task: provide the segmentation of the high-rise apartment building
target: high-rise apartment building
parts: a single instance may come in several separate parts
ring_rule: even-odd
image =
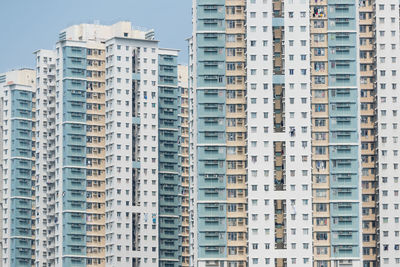
[[[30,69],[21,69],[0,74],[0,99],[1,144],[0,156],[1,162],[0,166],[1,176],[1,216],[2,220],[1,225],[1,265],[14,267],[21,266],[32,266],[34,262],[34,257],[35,245],[33,241],[35,226],[35,149],[35,138],[34,134],[35,130],[35,71]]]
[[[181,237],[182,253],[182,266],[189,266],[190,258],[189,235],[190,231],[189,220],[189,121],[188,123],[189,115],[188,73],[188,66],[178,65],[178,114],[179,140],[180,145],[179,150],[180,176],[181,198],[181,229],[180,233]]]
[[[377,236],[377,246],[378,260],[375,266],[395,266],[400,265],[400,200],[399,193],[400,189],[399,176],[399,130],[398,126],[399,100],[400,95],[399,90],[400,81],[399,76],[400,71],[399,62],[400,58],[399,25],[399,5],[398,1],[391,0],[389,1],[377,0],[374,6],[375,15],[374,28],[375,44],[374,42],[375,54],[375,67],[374,72],[376,80],[374,86],[376,97],[375,101],[377,122],[375,123],[377,133],[376,135],[377,161],[375,172],[377,175],[376,182],[377,182],[375,199],[377,200],[376,208],[378,215],[375,224]]]
[[[61,32],[55,50],[40,50],[35,52],[37,64],[36,92],[37,96],[36,129],[36,166],[39,170],[36,174],[36,210],[38,227],[34,236],[36,240],[35,260],[37,266],[152,266],[179,266],[181,262],[180,171],[178,161],[179,144],[178,139],[178,92],[177,50],[159,48],[153,32],[132,29],[130,22],[120,22],[110,26],[85,24],[72,26]]]
[[[54,50],[35,51],[36,70],[23,69],[0,74],[0,266],[35,266],[39,267],[80,266],[242,267],[255,266],[371,267],[400,265],[399,130],[398,126],[399,98],[399,0],[193,0],[193,35],[189,40],[189,67],[178,65],[178,50],[160,48],[153,31],[134,29],[128,21],[108,26],[92,24],[75,25],[61,31]]]
[[[396,1],[256,0],[240,1],[228,0],[224,1],[198,0],[193,2],[193,37],[189,39],[190,159],[190,245],[192,266],[355,266],[393,266],[400,263],[400,258],[395,254],[399,248],[399,232],[395,229],[399,222],[397,138],[397,105],[399,5]],[[241,179],[237,176],[241,167],[241,149],[229,141],[240,140],[241,134],[237,127],[234,135],[229,129],[241,121],[247,127],[244,133],[245,171],[243,175],[245,198],[239,197]],[[231,214],[232,210],[245,212],[243,224]],[[247,261],[240,262],[242,255],[246,255]],[[248,242],[243,251],[241,241]],[[247,100],[243,103],[239,101],[242,96]],[[240,116],[243,107],[246,116]],[[230,190],[233,183],[237,190]],[[247,231],[242,232],[242,224]]]

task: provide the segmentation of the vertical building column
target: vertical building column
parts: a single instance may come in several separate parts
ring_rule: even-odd
[[[378,185],[377,178],[376,163],[378,159],[375,138],[377,133],[376,129],[377,123],[376,102],[375,75],[374,71],[375,65],[375,50],[374,45],[375,41],[374,30],[374,8],[373,1],[359,1],[359,46],[360,96],[360,103],[361,153],[362,203],[362,245],[363,267],[376,267],[378,250],[376,249],[378,240],[377,231],[378,210],[376,206],[378,201],[376,189]]]
[[[246,1],[244,0],[225,0],[225,20],[226,26],[225,30],[226,34],[225,42],[226,52],[226,65],[221,68],[225,68],[226,82],[226,111],[225,128],[227,137],[226,146],[226,161],[227,217],[227,266],[245,267],[248,261],[247,206],[247,156],[246,152],[247,140],[247,129],[246,124],[247,120],[246,105],[247,107],[246,89]]]
[[[87,44],[87,63],[86,106],[87,110],[86,121],[86,139],[87,145],[86,152],[87,180],[86,184],[87,188],[86,228],[87,232],[87,266],[105,266],[105,51],[103,45]]]
[[[330,196],[329,155],[329,124],[328,101],[329,96],[328,85],[328,36],[327,32],[328,28],[328,10],[327,1],[310,1],[310,27],[311,34],[310,39],[311,55],[311,88],[312,102],[311,106],[312,138],[312,162],[313,200],[313,236],[314,248],[313,247],[314,260],[313,267],[331,267],[330,258],[331,254],[330,241],[330,223],[331,223],[329,202]]]
[[[86,244],[87,240],[86,231],[86,186],[87,180],[86,175],[86,148],[87,144],[86,123],[86,90],[87,86],[86,77],[86,48],[79,46],[74,46],[67,43],[61,43],[60,48],[62,55],[59,60],[62,60],[63,74],[61,81],[62,87],[60,97],[60,105],[62,105],[61,120],[59,126],[62,130],[62,135],[60,135],[62,156],[59,158],[62,168],[59,169],[62,178],[58,183],[62,185],[56,199],[60,199],[61,213],[56,215],[56,219],[62,222],[62,226],[59,230],[62,235],[62,251],[58,264],[81,266],[86,266]],[[83,92],[78,96],[71,94],[76,91]]]
[[[329,96],[328,101],[329,123],[329,150],[330,202],[330,240],[331,262],[334,266],[347,262],[354,265],[359,265],[361,252],[360,244],[361,226],[361,197],[360,187],[361,183],[360,170],[360,135],[359,109],[358,44],[358,5],[351,1],[328,1],[328,8],[328,84]]]
[[[374,3],[374,28],[373,28],[375,40],[374,48],[376,49],[375,60],[375,69],[374,73],[376,77],[375,87],[376,93],[376,110],[378,121],[376,125],[377,131],[376,141],[378,157],[378,163],[376,166],[378,184],[376,191],[376,198],[378,201],[376,207],[379,211],[377,226],[370,222],[367,228],[377,227],[378,236],[377,240],[378,244],[378,257],[377,266],[396,266],[400,265],[400,237],[399,226],[400,222],[399,173],[399,155],[400,145],[399,136],[398,119],[400,107],[399,102],[400,97],[399,88],[400,84],[399,79],[400,68],[399,64],[400,56],[399,50],[400,46],[399,37],[399,2],[394,0],[376,0]]]
[[[181,189],[180,184],[181,182],[178,167],[178,152],[179,148],[178,135],[178,83],[177,54],[160,49],[158,60],[159,64],[158,75],[159,76],[158,107],[159,155],[159,179],[158,183],[159,211],[159,253],[160,267],[177,267],[181,266],[181,241],[179,237],[181,229],[181,211],[179,207],[181,205],[180,196]]]
[[[180,137],[179,148],[180,177],[181,185],[181,233],[180,233],[182,244],[182,266],[186,267],[189,266],[190,260],[190,253],[189,240],[190,236],[189,215],[189,130],[189,103],[188,80],[188,67],[186,66],[178,65],[178,124]]]

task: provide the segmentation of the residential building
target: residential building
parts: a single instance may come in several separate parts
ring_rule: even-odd
[[[2,266],[32,266],[34,262],[35,250],[34,236],[35,228],[35,150],[35,71],[30,69],[21,69],[0,74],[0,97],[1,147],[0,154],[1,162],[0,166],[1,174],[1,211],[2,215],[1,230],[1,262]]]
[[[37,202],[36,223],[40,225],[35,234],[37,248],[35,252],[37,266],[152,266],[159,264],[163,266],[179,266],[181,261],[180,216],[180,177],[178,165],[178,97],[177,50],[158,48],[158,41],[154,40],[154,32],[133,29],[129,22],[120,22],[110,26],[91,24],[74,25],[61,32],[55,50],[39,50],[35,53],[37,64],[36,92],[38,109],[36,113],[37,158],[36,166],[40,171],[36,173]]]

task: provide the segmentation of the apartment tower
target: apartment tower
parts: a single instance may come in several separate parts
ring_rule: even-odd
[[[32,266],[35,258],[35,245],[34,241],[35,223],[35,135],[35,71],[30,69],[21,69],[0,74],[0,102],[1,144],[0,156],[1,162],[0,166],[1,184],[1,238],[1,261],[2,266]]]

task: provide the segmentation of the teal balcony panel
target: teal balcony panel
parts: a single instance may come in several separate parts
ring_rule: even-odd
[[[177,142],[178,140],[178,136],[177,132],[173,131],[164,130],[160,130],[159,133],[159,139],[165,141]]]
[[[357,218],[358,217],[339,216],[335,217],[332,217],[331,220],[331,231],[357,231],[359,228],[359,222]]]
[[[63,131],[64,135],[75,135],[86,136],[86,126],[82,124],[65,123],[67,124],[63,124]]]
[[[330,131],[334,132],[345,131],[355,131],[357,128],[357,118],[353,117],[337,117],[331,116],[330,118],[331,122],[330,127]]]
[[[30,110],[24,109],[25,110],[21,109],[13,109],[11,113],[11,117],[17,118],[21,118],[32,119],[33,115],[33,114]]]
[[[132,73],[132,80],[137,80],[137,81],[141,79],[140,74],[141,73]]]
[[[179,244],[178,240],[161,240],[159,249],[162,250],[179,250]]]
[[[81,190],[81,189],[86,187],[85,181],[81,179],[74,179],[68,178],[70,179],[63,179],[63,182],[66,187],[67,188],[71,190]]]
[[[226,159],[226,148],[224,147],[209,146],[205,147],[206,146],[202,146],[198,148],[198,159],[209,160],[221,160],[221,161]]]
[[[336,89],[330,89],[329,98],[329,102],[331,103],[335,103],[339,102],[344,103],[356,103],[358,98],[358,90],[355,88],[345,88],[347,89],[342,88],[338,88]]]
[[[272,18],[272,26],[275,27],[283,27],[284,25],[284,18]]]
[[[225,123],[223,119],[213,118],[210,118],[206,119],[199,119],[197,128],[198,127],[203,130],[206,131],[225,132]]]
[[[358,201],[359,196],[358,195],[359,193],[357,188],[331,188],[330,193],[330,199],[334,201],[341,200],[351,200]]]
[[[11,196],[14,197],[32,197],[32,192],[31,188],[27,189],[19,188],[15,189],[11,189]]]
[[[175,239],[179,239],[179,231],[177,226],[176,229],[170,228],[164,229],[160,229],[159,238],[162,239],[169,239],[173,240]]]
[[[329,7],[339,5],[349,5],[351,6],[355,4],[354,0],[329,0],[329,4],[328,2]]]
[[[158,71],[159,76],[165,76],[176,77],[178,76],[177,69],[176,65],[159,65],[159,73]]]
[[[64,210],[75,211],[86,211],[86,203],[82,201],[68,201],[64,200],[63,206],[64,204]]]
[[[357,37],[356,33],[350,32],[342,32],[338,31],[340,32],[332,32],[328,33],[328,45],[330,49],[334,48],[339,50],[347,48],[356,48],[357,46]],[[331,52],[333,51],[328,51]]]
[[[85,202],[86,200],[86,195],[85,191],[73,190],[72,188],[68,188],[69,189],[65,191],[63,198],[65,201],[78,202]],[[66,185],[63,186],[66,188],[67,188]]]
[[[32,217],[32,210],[30,209],[14,209],[13,213],[14,217],[14,218],[19,219],[27,219]]]
[[[212,131],[207,132],[201,131],[203,132],[199,132],[198,137],[198,143],[201,144],[209,144],[222,145],[226,143],[226,134],[222,132],[218,132]]]
[[[206,176],[202,175],[198,175],[202,178],[199,178],[198,183],[198,188],[201,189],[216,189],[221,190],[225,188],[226,187],[226,183],[224,183],[225,179],[219,180],[221,179],[207,179],[203,178]]]
[[[202,62],[198,62],[197,67],[197,74],[200,76],[219,75],[225,75],[226,67],[225,68],[225,63],[222,61],[204,61]]]
[[[352,173],[357,171],[358,169],[358,163],[357,158],[353,158],[355,159],[343,159],[335,160],[331,159],[330,162],[330,172],[333,173]]]
[[[199,189],[198,192],[198,200],[201,201],[222,201],[226,200],[226,190],[222,190],[217,188],[210,188],[206,189]]]
[[[64,168],[62,172],[63,173],[63,177],[65,177],[65,179],[69,179],[84,180],[86,179],[86,170],[83,168]]]
[[[86,214],[80,213],[74,213],[66,212],[68,213],[63,213],[63,220],[65,223],[66,224],[76,224],[78,225],[87,223],[86,222]]]
[[[72,157],[64,156],[63,158],[63,162],[65,166],[73,166],[82,167],[86,167],[86,159],[83,157]]]
[[[347,31],[356,30],[356,22],[354,17],[352,18],[330,18],[329,16],[328,21],[328,30],[331,31]]]
[[[82,58],[86,58],[86,49],[82,47],[64,46],[63,49],[64,58],[67,57]]]
[[[357,86],[357,82],[356,75],[348,74],[340,74],[336,75],[329,75],[329,87],[342,86],[348,86],[355,87]]]
[[[357,246],[347,245],[341,245],[337,246],[332,246],[331,249],[331,257],[334,258],[342,259],[345,258],[355,258],[359,257],[359,247]]]
[[[15,266],[21,267],[26,266],[30,266],[32,265],[28,262],[31,260],[32,256],[31,248],[15,248],[13,252],[12,251],[13,256],[13,260],[18,261],[18,265]]]
[[[86,104],[82,102],[65,101],[63,104],[63,112],[73,112],[82,113],[86,113]]]
[[[202,245],[203,246],[223,246],[225,245],[227,241],[226,238],[226,234],[221,234],[217,232],[202,232],[198,234],[198,243]]]
[[[330,187],[333,188],[357,188],[358,186],[359,177],[358,174],[338,174],[336,175],[331,175],[330,178]]]
[[[81,224],[74,224],[67,222],[66,224],[64,221],[64,231],[70,235],[77,235],[82,236],[86,235],[86,225],[85,223]]]
[[[201,6],[197,6],[197,19],[225,19],[225,9],[222,5],[218,5],[214,4],[213,5]]]
[[[178,173],[178,165],[174,163],[168,163],[160,162],[159,165],[159,171],[162,172],[169,172]]]
[[[11,97],[12,101],[21,100],[30,101],[28,102],[32,101],[32,96],[33,96],[32,92],[27,91],[23,90],[13,89],[11,92]]]
[[[226,224],[226,218],[222,217],[211,217],[203,218],[205,217],[200,217],[198,220],[198,231],[201,232],[208,232],[206,231],[215,232],[222,232],[222,233],[226,232],[227,225]],[[200,214],[199,214],[200,216],[202,215]]]
[[[22,199],[17,198],[13,198],[11,202],[11,208],[12,210],[16,210],[20,209],[22,211],[27,211],[32,209],[32,201],[24,198]]]
[[[86,79],[86,70],[77,68],[67,68],[63,70],[64,77],[73,78]]]
[[[353,146],[340,145],[336,146],[330,146],[329,149],[329,155],[330,159],[353,159],[358,158],[358,150],[357,146]]]
[[[215,259],[219,259],[224,260],[227,256],[227,248],[223,246],[199,246],[198,250],[199,255],[197,256],[200,258],[205,258],[205,259],[209,258],[213,260]]]
[[[64,63],[63,61],[64,67],[65,68],[84,69],[86,69],[86,60],[85,58],[67,57],[69,58],[64,58]]]
[[[85,146],[78,146],[66,145],[68,146],[64,146],[63,151],[64,149],[64,154],[68,157],[82,157],[82,158],[86,157],[86,150]]]
[[[197,0],[197,5],[199,6],[203,5],[214,6],[214,5],[223,6],[225,5],[225,0]]]
[[[140,125],[141,122],[140,117],[132,117],[132,123],[136,125]]]
[[[202,217],[219,217],[224,218],[226,215],[226,204],[218,203],[199,203],[198,206],[198,214],[201,214]]]
[[[358,134],[356,130],[352,131],[341,131],[337,130],[339,131],[331,131],[329,135],[329,139],[330,143],[334,144],[343,143],[353,143],[358,142]]]
[[[199,103],[198,106],[198,116],[201,118],[208,118],[212,119],[210,117],[216,118],[219,117],[223,118],[225,117],[226,109],[224,104],[222,102],[221,104],[217,103]]]
[[[28,229],[30,230],[32,226],[32,222],[31,218],[26,218],[28,219],[14,219],[12,220],[12,224],[11,228],[16,229]]]
[[[329,17],[332,18],[350,18],[354,19],[356,15],[356,10],[355,5],[338,5],[334,6],[330,6],[329,13]]]
[[[207,31],[211,32],[220,31],[225,31],[225,20],[223,19],[214,18],[208,19],[201,19],[197,18],[197,31],[203,31],[207,32]]]
[[[178,144],[176,142],[166,141],[162,141],[164,142],[159,142],[159,150],[160,154],[162,152],[174,151],[178,151]]]
[[[85,123],[86,121],[86,115],[85,113],[69,112],[67,113],[63,113],[63,120],[67,122],[74,122]]]
[[[226,95],[225,90],[217,89],[208,89],[204,90],[197,90],[197,101],[199,105],[202,104],[225,104],[226,99]]]
[[[141,165],[139,161],[132,161],[132,168],[136,169],[140,169]]]
[[[86,146],[86,137],[83,135],[77,135],[69,134],[64,136],[64,142],[69,145],[74,146]]]
[[[176,110],[178,106],[177,90],[174,88],[173,87],[175,94],[168,97],[159,97],[159,109],[165,109],[163,108],[170,109],[174,109]]]
[[[197,86],[200,87],[225,87],[226,83],[226,80],[224,75],[205,75],[203,76],[198,76],[197,82]]]
[[[75,91],[82,92],[86,93],[86,81],[82,80],[66,79],[64,79],[63,82],[63,89],[64,93],[67,91],[71,91],[71,92]]]
[[[164,194],[162,198],[162,201],[160,201],[160,206],[176,206],[180,205],[179,200],[177,196],[177,193],[175,196],[171,195],[166,195]]]
[[[273,75],[273,84],[285,84],[285,75]]]
[[[77,91],[70,90],[68,90],[64,92],[64,99],[68,99],[66,100],[73,102],[77,102],[86,103],[86,97],[85,93],[82,92],[84,91],[80,91],[76,90]]]
[[[357,55],[357,51],[355,47],[334,47],[328,50],[328,58],[329,62],[328,66],[332,66],[332,65],[336,66],[336,62],[341,60],[346,61],[350,61],[355,62],[355,60]]]
[[[165,152],[161,152],[163,153],[159,153],[159,162],[162,163],[177,163],[178,161],[178,155],[177,153]]]
[[[349,74],[356,75],[357,71],[357,65],[355,61],[338,60],[332,61],[334,60],[330,60],[329,63],[330,63],[329,72],[330,75],[344,75]]]
[[[359,208],[358,210],[359,205],[358,203],[346,202],[341,202],[337,203],[331,203],[330,206],[331,216],[334,217],[346,217],[344,216],[358,217],[359,215]]]
[[[225,62],[226,57],[224,48],[220,47],[199,47],[197,50],[198,54],[198,58],[199,62],[198,61],[198,66],[204,62]]]
[[[221,33],[198,33],[197,36],[197,46],[200,47],[205,47],[212,48],[212,50],[216,49],[217,48],[225,48],[225,34]],[[223,52],[218,49],[217,50],[218,54]],[[211,49],[209,50],[204,50],[206,51],[210,51],[211,53]]]
[[[13,247],[15,249],[29,249],[29,253],[30,252],[32,245],[32,240],[27,238],[19,238],[17,239],[11,239],[11,243],[12,243],[11,247]]]
[[[63,266],[86,267],[86,258],[72,257],[65,257],[61,260],[63,261]],[[86,254],[86,248],[83,248],[78,250],[78,248],[73,250],[70,247],[65,250],[65,254],[70,255],[80,255],[85,256]]]
[[[159,65],[173,66],[176,67],[177,65],[177,56],[167,55],[159,55]]]

